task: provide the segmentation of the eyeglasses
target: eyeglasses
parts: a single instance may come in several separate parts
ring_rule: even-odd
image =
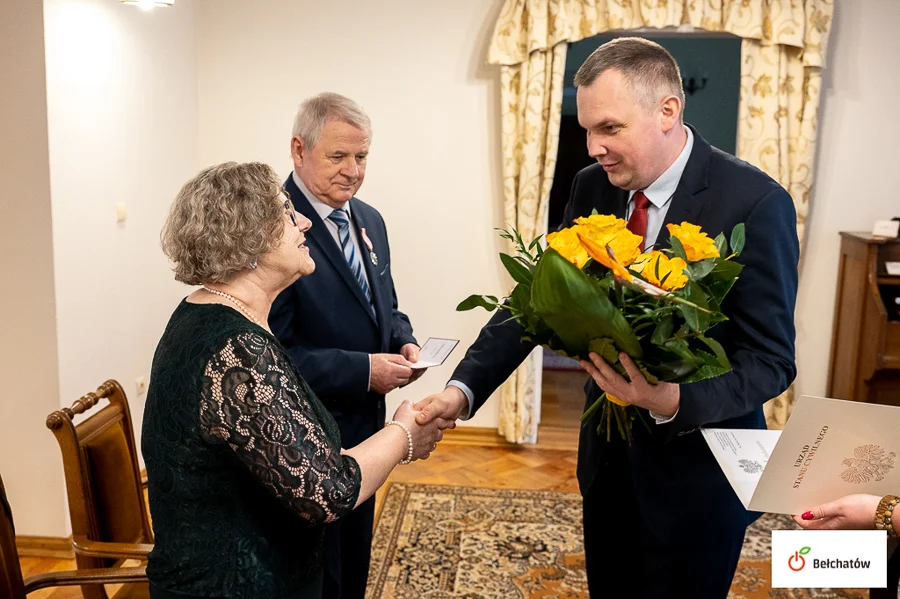
[[[289,198],[285,201],[283,206],[293,225],[299,227],[295,210],[288,191],[286,188],[282,188],[283,193]]]

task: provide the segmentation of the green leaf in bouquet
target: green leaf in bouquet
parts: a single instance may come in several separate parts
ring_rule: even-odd
[[[665,362],[647,366],[647,370],[654,375],[654,380],[651,380],[650,376],[645,377],[652,385],[659,381],[672,382],[680,382],[686,377],[693,373],[698,367],[696,361],[691,361],[681,358],[676,358]]]
[[[686,262],[688,262],[686,252],[682,244],[674,235],[670,237],[670,246],[672,250],[674,256],[682,258]]]
[[[455,311],[467,311],[479,307],[483,308],[489,311],[494,311],[498,306],[498,300],[496,297],[488,295],[479,295],[475,294],[470,296],[458,304]]]
[[[745,227],[742,222],[734,227],[731,234],[730,243],[732,252],[735,256],[742,252],[745,242]]]
[[[527,314],[529,312],[533,311],[530,301],[530,285],[518,284],[513,290],[509,297],[509,305],[519,312]]]
[[[635,335],[641,338],[645,335],[645,331],[651,328],[655,328],[656,324],[651,321],[645,321],[638,324],[632,323],[632,327]]]
[[[701,365],[695,357],[688,343],[685,339],[672,338],[661,345],[648,350],[647,357],[642,363],[658,380],[676,382],[692,373]]]
[[[674,329],[674,315],[670,312],[663,317],[657,325],[651,338],[651,343],[658,345],[663,345],[670,337],[671,339]]]
[[[535,262],[530,259],[530,255],[526,257],[526,256],[519,255],[514,257],[514,259],[524,266],[528,271],[533,273],[533,271],[536,266]]]
[[[636,358],[642,356],[642,348],[630,325],[609,298],[609,286],[584,272],[569,262],[553,249],[547,249],[535,272],[531,290],[532,304],[536,314],[555,332],[571,355],[585,355],[591,340],[604,337],[612,339],[617,348]]]
[[[713,355],[703,351],[696,351],[695,354],[702,365],[695,371],[683,379],[678,381],[680,383],[690,383],[697,382],[722,375],[731,371],[730,365],[726,367],[719,365],[717,358]]]
[[[593,352],[598,354],[609,364],[615,364],[618,360],[618,352],[612,339],[603,337],[591,340],[588,347],[589,352]]]
[[[513,257],[504,253],[500,253],[501,260],[504,266],[511,276],[517,283],[529,286],[532,284],[533,275],[531,271]]]
[[[678,381],[679,384],[693,383],[723,375],[731,371],[731,369],[712,365],[704,365],[683,379]]]
[[[729,369],[731,368],[730,362],[721,344],[716,339],[701,335],[696,338],[708,346],[713,352],[716,359],[716,364]]]
[[[685,270],[689,279],[693,281],[699,281],[703,279],[715,269],[717,259],[713,258],[709,258],[688,265],[688,266]]]
[[[716,281],[735,280],[739,275],[743,268],[743,265],[732,260],[727,260],[723,258],[714,259],[715,265],[713,269],[709,274],[710,280]]]
[[[710,325],[710,312],[704,311],[709,309],[706,294],[699,285],[689,282],[683,291],[683,297],[698,307],[683,304],[679,304],[678,309],[681,313],[689,327],[696,332],[704,332]]]
[[[685,339],[677,338],[672,338],[664,343],[662,347],[669,352],[688,362],[692,363],[695,367],[698,365],[693,353],[688,343]]]
[[[725,258],[728,254],[728,245],[724,233],[720,233],[715,239],[714,242],[718,251],[720,256]]]
[[[509,304],[512,312],[521,315],[518,319],[523,326],[539,340],[550,335],[550,331],[535,312],[531,302],[531,291],[530,286],[519,284],[514,289],[509,298]]]
[[[743,268],[743,265],[734,261],[719,258],[715,260],[715,267],[703,281],[703,286],[709,295],[710,307],[715,310],[719,310],[723,300],[734,284]]]

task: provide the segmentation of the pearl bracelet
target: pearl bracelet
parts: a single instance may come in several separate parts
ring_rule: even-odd
[[[408,443],[408,452],[407,457],[399,462],[402,465],[407,465],[413,460],[414,452],[414,447],[412,435],[408,427],[404,423],[392,420],[386,423],[386,426],[395,425],[403,429],[407,435]]]

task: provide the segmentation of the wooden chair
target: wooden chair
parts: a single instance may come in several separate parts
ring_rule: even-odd
[[[108,380],[93,393],[86,394],[67,408],[52,412],[45,423],[54,433],[62,453],[76,561],[79,569],[107,568],[121,564],[126,559],[145,560],[152,547],[153,537],[136,450],[129,407],[123,388],[114,380]],[[83,599],[109,599],[102,586],[82,587]],[[74,415],[85,413],[104,398],[110,400],[108,405],[96,411],[76,426],[73,422]],[[149,597],[146,585],[140,585],[124,596]]]
[[[62,586],[116,584],[146,582],[145,567],[81,570],[40,574],[23,581],[15,540],[15,534],[12,516],[2,479],[0,476],[0,597],[7,599],[24,599],[28,593],[44,588]]]

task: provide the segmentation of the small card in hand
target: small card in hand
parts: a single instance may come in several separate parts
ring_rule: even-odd
[[[418,362],[412,364],[410,368],[417,369],[421,369],[441,365],[455,348],[459,340],[436,338],[429,338],[420,349]]]

